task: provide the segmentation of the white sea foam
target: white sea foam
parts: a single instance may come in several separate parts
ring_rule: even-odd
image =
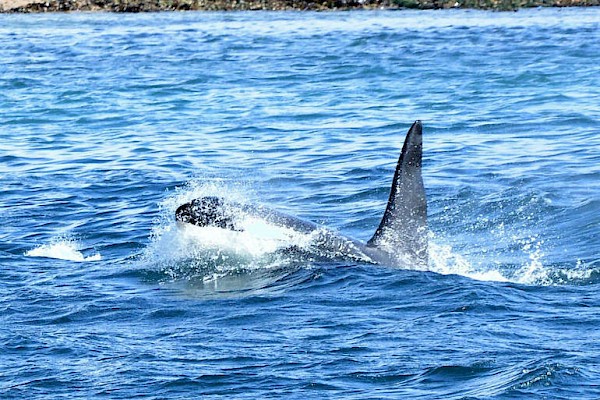
[[[175,224],[175,229],[171,230],[175,235],[170,240],[176,239],[178,246],[172,246],[175,250],[179,245],[185,248],[191,246],[199,249],[212,250],[218,250],[244,258],[258,258],[292,246],[306,247],[310,240],[310,235],[303,235],[293,230],[270,224],[253,218],[249,218],[240,224],[246,228],[242,231],[234,231],[213,227],[199,227],[188,224]]]
[[[25,253],[25,256],[32,257],[40,257],[58,259],[79,262],[100,261],[102,256],[98,253],[85,257],[79,249],[80,247],[79,243],[72,239],[68,239],[62,238],[63,239],[58,239],[49,244],[45,244],[30,250]]]
[[[238,187],[229,187],[224,181],[211,181],[200,183],[194,181],[179,189],[161,203],[161,215],[154,228],[150,243],[141,259],[147,267],[153,266],[175,277],[190,276],[196,273],[205,274],[206,278],[214,277],[214,273],[231,272],[241,269],[245,270],[278,267],[292,261],[292,256],[285,255],[282,250],[293,248],[307,248],[313,240],[313,235],[300,233],[292,229],[269,223],[262,219],[246,215],[240,210],[235,223],[244,229],[238,231],[228,230],[215,227],[200,227],[189,224],[175,222],[173,217],[175,209],[180,205],[195,198],[214,195],[225,197],[227,201],[242,203],[248,202],[246,188]]]
[[[505,282],[510,280],[499,271],[493,269],[487,270],[480,270],[474,267],[467,259],[460,255],[453,252],[451,246],[438,244],[430,240],[429,245],[429,256],[430,262],[428,267],[430,271],[446,275],[453,274],[464,276],[476,280]]]
[[[144,258],[147,264],[153,265],[175,278],[200,275],[213,276],[215,272],[220,273],[234,272],[242,269],[247,270],[281,267],[293,261],[293,257],[281,251],[293,247],[302,248],[308,246],[311,240],[311,235],[298,234],[292,230],[268,224],[261,220],[256,223],[249,223],[246,231],[234,231],[213,227],[198,227],[193,225],[173,222],[169,225],[162,227],[162,233],[156,236],[145,252]]]
[[[455,253],[450,245],[437,243],[437,238],[431,238],[429,245],[429,270],[441,274],[454,274],[464,276],[472,279],[485,281],[510,282],[528,285],[540,285],[545,286],[566,284],[590,279],[594,273],[598,272],[598,268],[585,264],[579,259],[571,267],[559,268],[555,265],[544,264],[545,256],[543,249],[544,241],[535,236],[522,239],[512,237],[510,241],[516,242],[525,258],[522,265],[510,268],[487,258],[494,258],[492,254],[482,254],[477,266],[470,262],[467,258]]]

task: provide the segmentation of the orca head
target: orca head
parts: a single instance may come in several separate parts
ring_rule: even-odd
[[[178,207],[175,213],[176,221],[192,224],[201,227],[211,226],[231,230],[237,230],[234,223],[234,219],[229,208],[221,198],[213,196],[208,196],[193,200]]]

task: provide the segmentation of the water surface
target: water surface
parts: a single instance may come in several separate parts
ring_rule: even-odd
[[[493,13],[463,10],[329,13],[213,13],[0,15],[0,392],[3,398],[182,398],[220,396],[231,398],[462,398],[593,399],[600,397],[600,298],[600,10],[579,8]],[[383,212],[393,171],[406,130],[415,119],[424,120],[424,178],[429,200],[430,260],[428,267],[399,269],[358,263],[293,260],[247,242],[227,243],[228,248],[204,253],[201,242],[180,237],[171,213],[182,202],[198,196],[217,194],[236,200],[263,204],[325,225],[361,240],[369,240]]]

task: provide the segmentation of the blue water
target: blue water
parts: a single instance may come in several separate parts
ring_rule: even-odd
[[[600,399],[600,8],[530,10],[511,13],[436,11],[313,13],[219,13],[0,15],[0,398],[225,398]],[[281,242],[182,235],[173,222],[173,209],[192,198],[216,193],[232,200],[263,204],[330,227],[362,241],[370,238],[381,217],[404,133],[416,118],[424,122],[424,179],[429,202],[430,258],[427,270],[355,263],[297,260],[276,250]]]

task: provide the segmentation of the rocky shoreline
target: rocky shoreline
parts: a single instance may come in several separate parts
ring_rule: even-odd
[[[167,11],[199,10],[210,11],[232,11],[265,10],[275,11],[288,10],[315,10],[319,11],[336,10],[369,9],[434,9],[461,8],[503,10],[516,10],[520,8],[545,7],[600,6],[600,0],[0,0],[0,13],[66,12],[71,11],[140,12]]]

